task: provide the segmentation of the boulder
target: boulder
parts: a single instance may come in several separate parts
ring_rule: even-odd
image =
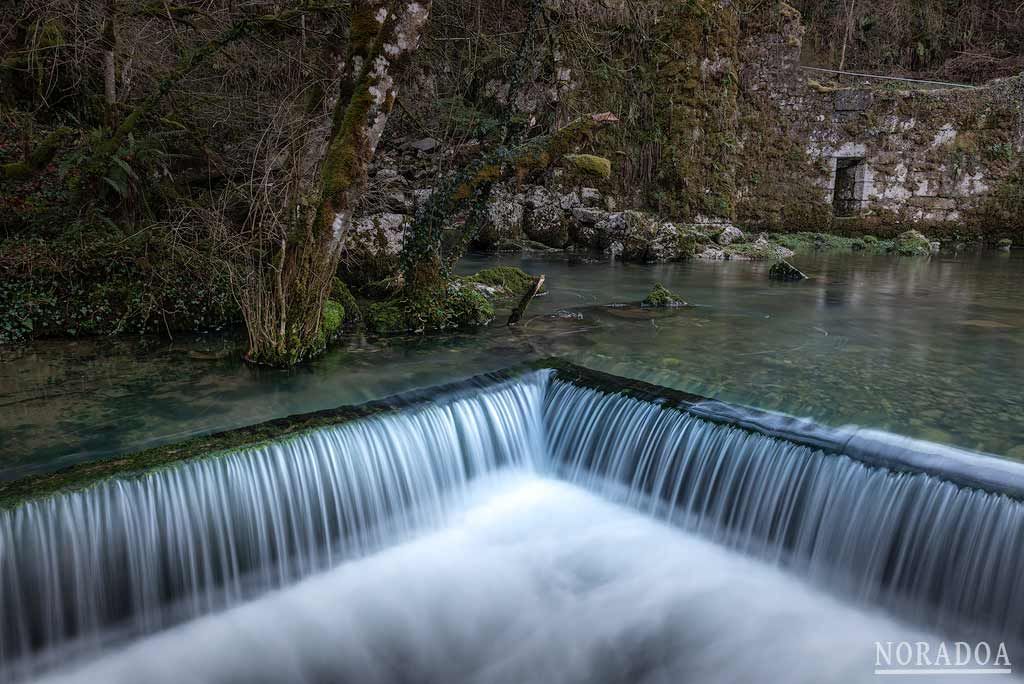
[[[567,167],[580,173],[604,179],[610,178],[611,174],[611,164],[610,160],[606,158],[588,154],[569,154],[562,157]]]
[[[391,277],[398,272],[400,255],[407,225],[411,219],[407,215],[395,213],[380,213],[361,217],[354,221],[351,228],[343,237],[341,247],[341,258],[339,270],[344,281],[358,286]]]
[[[580,197],[583,207],[597,208],[602,206],[602,195],[597,189],[583,187],[580,191]]]
[[[474,241],[476,246],[483,249],[494,249],[500,244],[523,239],[523,227],[525,207],[523,197],[514,193],[507,186],[497,186],[492,189],[489,197],[481,226]]]
[[[569,243],[569,238],[567,214],[560,205],[560,197],[543,187],[536,187],[526,195],[523,225],[525,233],[529,238],[549,247],[563,248]]]
[[[785,260],[780,260],[771,266],[769,273],[769,278],[773,280],[788,281],[800,281],[808,277]]]
[[[404,149],[410,149],[425,153],[430,153],[437,149],[440,143],[434,138],[427,137],[422,139],[406,143],[401,147]]]
[[[574,207],[571,212],[574,219],[579,223],[584,225],[593,226],[608,217],[608,212],[604,211],[600,209],[584,207]]]
[[[744,235],[742,231],[734,226],[730,225],[726,225],[716,238],[717,243],[722,246],[727,246],[736,242],[740,242],[744,239]]]
[[[599,246],[606,246],[614,242],[620,244],[622,249],[621,255],[624,260],[648,263],[664,262],[678,259],[683,251],[678,228],[672,223],[664,222],[641,212],[628,210],[620,213],[609,214],[595,224],[595,243]]]
[[[393,190],[386,195],[385,204],[387,211],[400,214],[412,214],[415,209],[414,199],[411,194],[400,190]]]
[[[718,260],[725,259],[726,255],[723,249],[715,245],[706,245],[702,250],[695,255],[698,258],[710,260]]]

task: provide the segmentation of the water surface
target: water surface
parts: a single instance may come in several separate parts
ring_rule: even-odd
[[[575,263],[564,257],[468,257],[459,266],[466,273],[494,264],[516,265],[547,276],[548,295],[535,301],[520,327],[504,328],[505,311],[491,327],[474,331],[383,340],[356,336],[315,362],[293,371],[248,368],[238,361],[243,341],[237,338],[186,338],[173,341],[106,339],[37,342],[24,351],[4,353],[0,367],[0,479],[292,414],[357,402],[464,377],[544,355],[559,355],[581,364],[715,397],[814,418],[832,425],[851,423],[1024,459],[1024,393],[1024,295],[1021,291],[1024,254],[909,258],[824,255],[797,257],[793,262],[813,278],[800,283],[777,283],[767,280],[768,263],[695,261],[651,266],[615,263]],[[607,307],[614,303],[637,303],[656,281],[664,283],[693,306],[669,311]]]

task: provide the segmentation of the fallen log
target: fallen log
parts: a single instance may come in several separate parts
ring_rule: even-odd
[[[542,289],[545,279],[545,275],[541,274],[534,282],[524,295],[513,312],[510,315],[506,325],[513,326],[521,320],[528,306],[532,300]]]

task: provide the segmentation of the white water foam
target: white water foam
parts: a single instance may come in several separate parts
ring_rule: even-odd
[[[633,682],[644,683],[715,682],[876,682],[874,642],[930,638],[881,615],[843,603],[781,571],[607,501],[569,484],[528,474],[506,473],[474,483],[468,504],[445,529],[343,565],[224,612],[209,615],[129,645],[92,662],[54,674],[47,682],[168,682],[358,682],[362,684],[393,682]]]

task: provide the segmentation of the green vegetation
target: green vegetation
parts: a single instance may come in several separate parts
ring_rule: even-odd
[[[609,179],[611,175],[611,162],[607,158],[589,154],[574,154],[572,155],[566,155],[564,159],[571,167],[582,173],[605,179]]]
[[[533,284],[535,278],[518,267],[498,266],[484,269],[473,275],[462,279],[466,282],[483,284],[490,287],[499,288],[501,297],[514,298],[521,297]]]
[[[796,233],[776,233],[771,235],[772,240],[798,254],[823,251],[836,252],[863,252],[871,254],[884,254],[892,251],[894,244],[893,240],[881,240],[872,234],[861,237],[850,237],[818,232],[798,232]]]
[[[925,256],[931,253],[931,248],[929,240],[919,232],[915,230],[910,230],[902,233],[897,237],[893,244],[892,251],[901,256]]]
[[[487,325],[495,316],[494,306],[475,288],[457,281],[448,284],[445,295],[439,298],[427,297],[413,297],[401,294],[385,301],[370,304],[365,313],[366,325],[370,331],[380,334],[435,331],[455,328]]]
[[[669,308],[673,308],[686,306],[686,302],[666,288],[661,283],[657,283],[648,294],[640,305],[646,307]]]

